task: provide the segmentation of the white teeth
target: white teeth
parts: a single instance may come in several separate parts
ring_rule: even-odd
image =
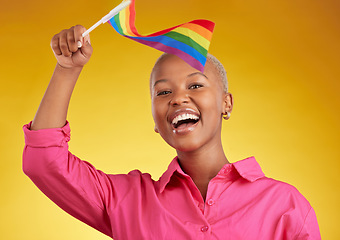
[[[184,120],[190,119],[197,120],[199,119],[199,117],[195,115],[186,113],[179,115],[175,117],[172,121],[172,125],[173,123],[174,125],[178,123],[179,121]]]

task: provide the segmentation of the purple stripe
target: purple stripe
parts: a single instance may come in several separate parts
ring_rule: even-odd
[[[170,54],[176,55],[182,59],[186,62],[191,66],[196,69],[197,69],[202,72],[204,71],[204,65],[203,65],[196,59],[192,56],[180,50],[179,49],[164,45],[164,44],[157,42],[148,41],[134,38],[131,38],[127,36],[124,37],[126,37],[140,43],[151,47]]]

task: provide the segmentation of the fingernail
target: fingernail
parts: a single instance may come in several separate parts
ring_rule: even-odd
[[[82,46],[82,45],[81,41],[78,41],[77,44],[78,48],[81,48]]]

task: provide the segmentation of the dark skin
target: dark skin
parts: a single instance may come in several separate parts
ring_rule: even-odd
[[[210,180],[217,175],[220,170],[225,164],[229,163],[224,153],[221,141],[221,134],[222,118],[227,112],[231,112],[233,104],[232,95],[225,92],[214,65],[208,60],[203,74],[189,65],[177,56],[172,55],[168,55],[158,62],[151,75],[151,87],[152,109],[155,125],[155,131],[159,133],[168,144],[176,149],[180,165],[183,171],[191,177],[205,201]],[[181,111],[190,111],[199,115],[200,117],[199,121],[192,127],[183,132],[176,132],[171,123],[174,112]]]

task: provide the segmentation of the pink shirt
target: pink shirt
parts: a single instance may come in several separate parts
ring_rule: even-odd
[[[23,170],[40,189],[53,201],[68,213],[116,240],[141,239],[172,239],[176,240],[201,239],[228,239],[232,240],[241,239],[250,240],[255,239],[268,240],[291,239],[321,239],[315,213],[313,209],[305,198],[291,185],[265,177],[254,157],[230,164],[226,164],[209,184],[205,203],[199,191],[190,177],[181,170],[176,157],[170,164],[167,170],[158,181],[152,180],[150,174],[144,174],[137,170],[132,171],[128,174],[113,175],[107,174],[95,169],[91,164],[81,160],[69,152],[67,143],[70,139],[70,130],[68,122],[63,128],[49,129],[34,131],[29,130],[30,124],[24,126],[26,144],[23,155]]]

